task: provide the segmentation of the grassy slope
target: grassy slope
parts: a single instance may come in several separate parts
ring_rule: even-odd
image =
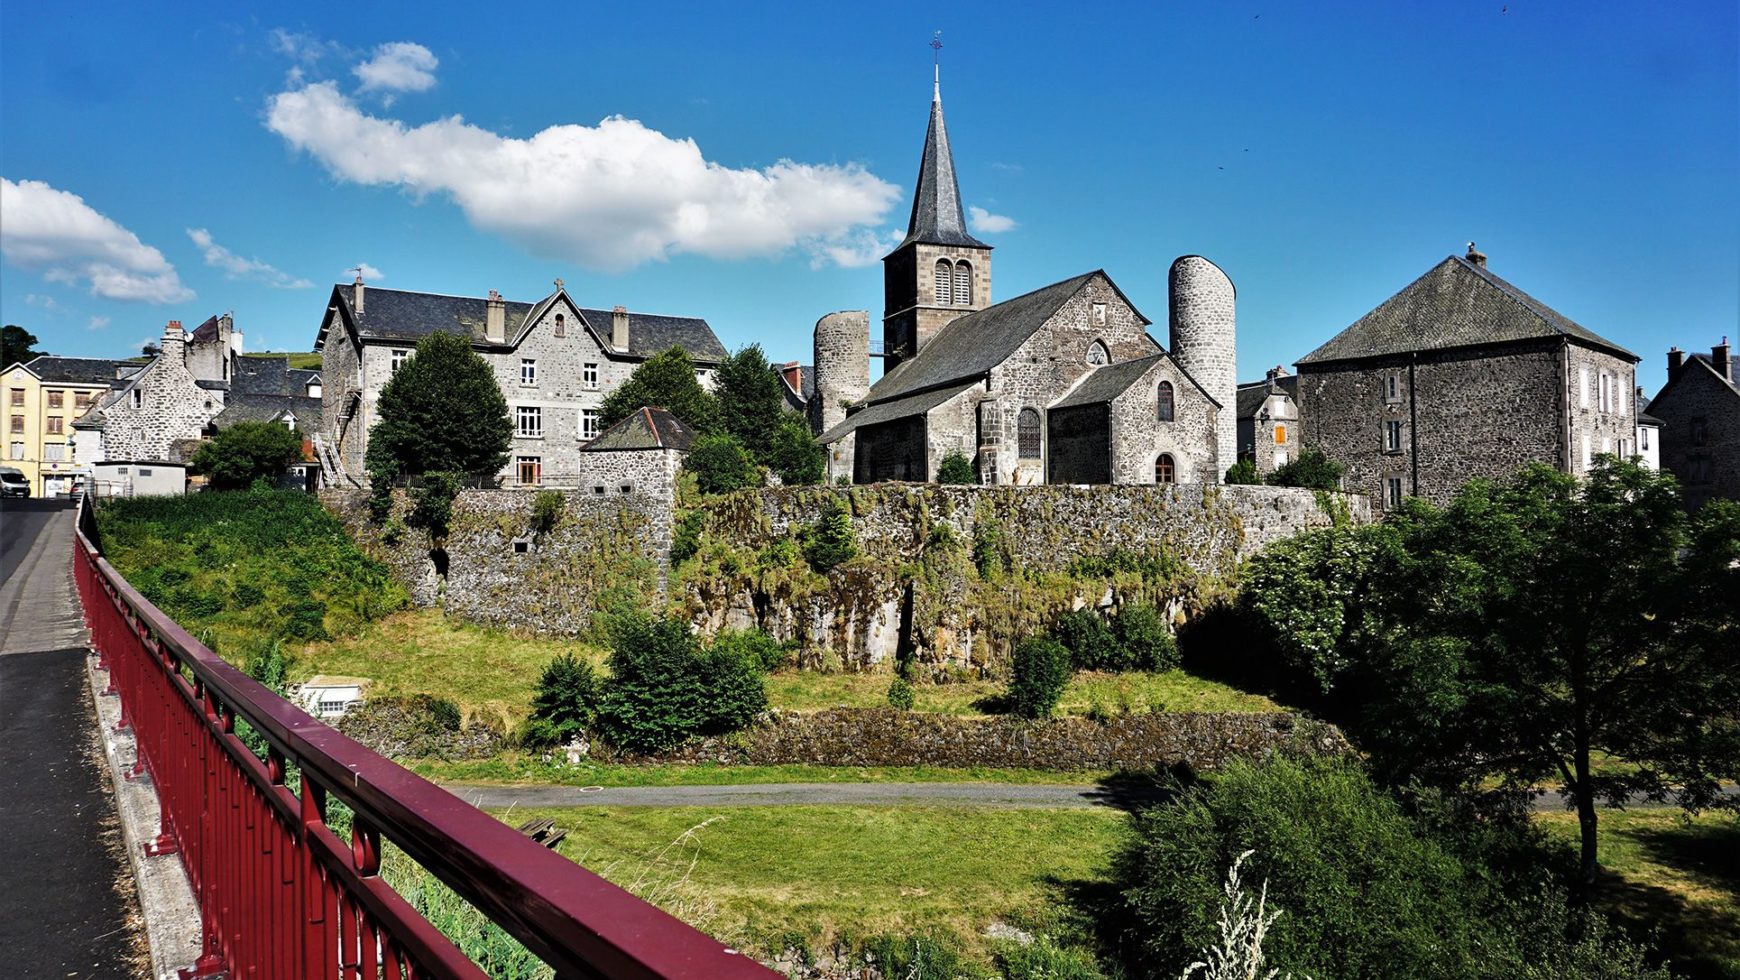
[[[293,369],[322,370],[322,354],[318,352],[256,352],[243,355],[248,357],[267,358],[283,357],[288,359],[288,366]]]
[[[1603,871],[1601,902],[1621,921],[1645,931],[1660,927],[1660,943],[1673,959],[1677,968],[1695,977],[1740,979],[1740,822],[1733,815],[1705,813],[1688,820],[1678,809],[1602,810],[1601,814],[1599,855]],[[1536,819],[1555,836],[1573,844],[1578,836],[1574,813],[1555,812],[1539,814]]]
[[[817,783],[984,782],[988,783],[1094,785],[1113,774],[1103,771],[1063,771],[977,767],[965,769],[913,766],[891,767],[842,767],[803,765],[735,766],[710,763],[643,765],[600,763],[554,766],[519,751],[509,751],[497,758],[476,761],[421,759],[406,763],[414,771],[435,781],[584,786],[736,785],[774,783]]]

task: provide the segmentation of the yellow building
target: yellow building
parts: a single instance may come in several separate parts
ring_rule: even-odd
[[[48,496],[70,491],[74,474],[88,468],[88,461],[77,460],[73,424],[111,385],[119,372],[140,366],[130,361],[41,355],[26,363],[9,365],[0,376],[0,398],[4,398],[5,452],[0,464],[21,470],[30,483],[32,497]]]

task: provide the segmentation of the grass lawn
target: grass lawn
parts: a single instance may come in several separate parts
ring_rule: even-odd
[[[758,808],[588,808],[503,812],[496,815],[512,823],[547,817],[570,832],[560,852],[725,941],[749,950],[772,953],[797,942],[817,951],[883,934],[944,932],[977,957],[987,956],[983,930],[994,920],[1041,931],[1054,931],[1063,916],[1062,884],[1104,880],[1110,857],[1126,832],[1125,814],[1112,809],[1050,810],[894,807],[795,806]]]
[[[552,766],[522,752],[509,751],[494,759],[469,761],[415,760],[406,764],[423,777],[446,783],[470,782],[583,786],[733,785],[775,783],[829,783],[984,782],[988,783],[1093,785],[1113,775],[1104,771],[1057,771],[977,767],[964,769],[913,766],[897,767],[837,767],[802,765],[740,766],[707,763],[644,765],[589,763],[573,766]]]
[[[1112,713],[1127,711],[1276,711],[1285,710],[1267,698],[1177,670],[1156,673],[1077,673],[1071,680],[1057,708],[1058,715],[1087,715],[1097,708]],[[817,710],[835,707],[885,707],[890,674],[831,673],[783,671],[767,677],[768,698],[774,706],[794,710]],[[984,715],[1002,693],[1005,685],[988,679],[946,684],[915,684],[915,710],[965,716]]]
[[[1644,932],[1660,927],[1660,944],[1672,958],[1676,969],[1692,977],[1740,980],[1740,821],[1731,815],[1706,813],[1690,819],[1675,809],[1603,810],[1600,815],[1599,859],[1602,866],[1601,903],[1619,920]],[[1549,832],[1574,846],[1578,836],[1574,813],[1554,812],[1536,816]]]

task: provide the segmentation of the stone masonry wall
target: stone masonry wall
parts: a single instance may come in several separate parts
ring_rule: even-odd
[[[1169,271],[1169,331],[1172,355],[1222,409],[1216,420],[1217,459],[1208,466],[1214,471],[1213,483],[1236,461],[1236,292],[1231,281],[1217,265],[1200,256],[1191,255],[1178,258]]]
[[[1680,479],[1685,507],[1695,511],[1710,499],[1721,497],[1740,500],[1740,396],[1714,373],[1697,364],[1686,365],[1663,396],[1651,402],[1649,411],[1664,421],[1660,436],[1661,465]]]
[[[133,384],[133,390],[141,393],[141,405],[135,409],[129,392],[105,410],[103,429],[103,453],[106,460],[117,462],[138,461],[178,461],[172,449],[174,442],[199,438],[207,422],[223,409],[223,393],[199,388],[184,359],[185,342],[165,337],[161,353]]]
[[[1112,482],[1120,484],[1143,484],[1156,482],[1156,462],[1161,454],[1170,454],[1174,458],[1176,483],[1218,484],[1225,476],[1219,461],[1232,455],[1218,451],[1221,416],[1232,414],[1232,409],[1217,409],[1170,357],[1164,357],[1111,403],[1111,433],[1113,449]],[[1170,422],[1158,421],[1158,384],[1163,380],[1172,383],[1174,394],[1174,419]]]

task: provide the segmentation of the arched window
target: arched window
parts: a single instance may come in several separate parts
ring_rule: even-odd
[[[963,261],[955,263],[953,271],[953,302],[958,305],[972,305],[973,301],[972,268],[969,263]]]
[[[1158,458],[1156,464],[1156,484],[1171,484],[1176,482],[1176,471],[1174,459],[1170,454],[1161,454]]]
[[[566,331],[565,315],[559,313],[555,316],[554,323],[554,335],[557,337],[565,337]]]
[[[1164,422],[1171,422],[1175,420],[1175,401],[1173,385],[1168,381],[1161,381],[1158,386],[1157,395],[1157,420]]]
[[[1039,413],[1034,408],[1023,408],[1018,417],[1018,456],[1023,459],[1037,459],[1041,457],[1041,421]]]
[[[1089,347],[1086,354],[1086,363],[1096,367],[1105,365],[1109,363],[1109,353],[1105,344],[1099,340],[1095,340]]]
[[[938,305],[951,305],[953,301],[952,280],[952,267],[950,262],[946,260],[940,260],[936,263],[935,272],[935,300]]]

